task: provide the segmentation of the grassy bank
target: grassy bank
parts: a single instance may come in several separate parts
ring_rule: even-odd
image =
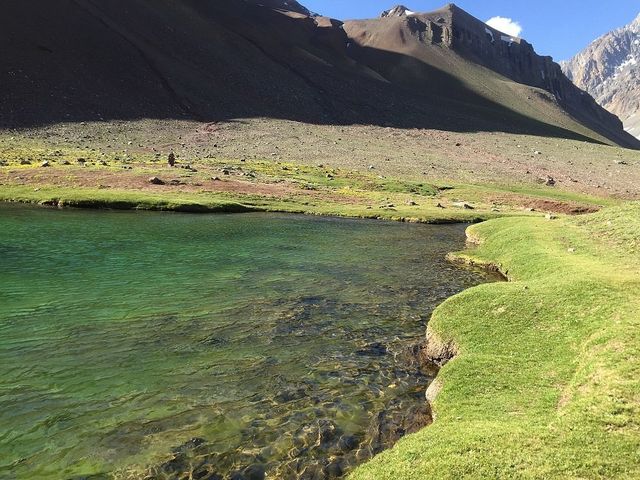
[[[119,160],[99,161],[90,157],[75,160],[73,155],[57,157],[33,155],[24,165],[16,157],[0,166],[0,201],[84,208],[101,208],[212,212],[271,211],[438,223],[449,222],[471,222],[512,215],[542,216],[546,213],[578,213],[597,210],[604,205],[617,204],[619,200],[591,196],[556,187],[542,185],[508,184],[471,184],[451,182],[434,178],[424,179],[380,175],[373,170],[365,172],[345,169],[261,160],[227,160],[202,158],[191,164],[180,163],[172,169],[153,156],[141,156],[133,160]],[[44,157],[47,167],[42,167],[40,162]]]
[[[354,472],[350,480],[416,478],[445,479],[474,478],[640,478],[640,298],[637,294],[640,287],[640,203],[606,209],[596,214],[551,221],[542,219],[512,218],[494,220],[470,227],[468,235],[480,245],[458,255],[461,260],[497,264],[512,282],[482,285],[452,298],[437,309],[429,326],[430,340],[454,346],[457,356],[443,367],[431,393],[440,390],[434,401],[435,424],[405,439]]]

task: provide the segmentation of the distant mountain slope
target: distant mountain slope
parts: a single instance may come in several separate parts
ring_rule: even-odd
[[[0,18],[0,47],[4,54],[0,56],[0,92],[1,122],[5,125],[30,125],[63,121],[150,118],[191,118],[207,120],[246,116],[288,116],[293,102],[310,120],[321,120],[328,106],[316,101],[318,90],[311,79],[328,89],[338,87],[358,70],[344,52],[345,35],[336,24],[295,11],[287,14],[254,2],[230,0],[203,1],[187,0],[8,0],[3,5],[4,14]],[[346,69],[350,75],[335,76],[326,66],[330,63],[338,69]],[[286,2],[269,2],[281,6]]]
[[[602,108],[588,95],[576,87],[566,78],[561,69],[551,58],[537,55],[532,46],[523,39],[511,37],[490,27],[453,4],[429,13],[416,13],[401,5],[383,13],[380,19],[345,22],[345,31],[361,51],[355,55],[364,63],[399,83],[410,84],[416,87],[429,85],[429,89],[438,90],[439,96],[454,92],[455,98],[461,98],[443,74],[448,74],[462,81],[472,91],[491,101],[534,118],[558,118],[558,106],[582,124],[622,143],[629,143],[629,136],[624,134],[620,120]],[[421,62],[377,63],[380,51],[394,52]],[[433,67],[431,74],[425,71],[426,64]],[[518,83],[506,82],[507,78]],[[528,90],[524,85],[534,88]]]
[[[210,121],[254,117],[267,117],[326,124],[369,124],[462,131],[503,131],[614,142],[626,146],[637,146],[633,138],[624,133],[619,122],[570,84],[551,61],[535,55],[531,46],[518,39],[503,41],[501,34],[452,5],[432,14],[420,15],[398,8],[383,19],[346,23],[314,15],[294,0],[56,0],[5,0],[0,21],[0,113],[0,128],[32,127],[54,123],[148,118]]]
[[[640,14],[633,22],[626,26],[613,31],[597,39],[584,50],[569,61],[562,63],[563,69],[569,78],[579,87],[587,91],[604,107],[621,118],[627,131],[633,135],[640,138]]]

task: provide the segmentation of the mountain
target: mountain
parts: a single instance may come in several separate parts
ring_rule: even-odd
[[[562,63],[563,69],[568,77],[579,87],[590,93],[598,103],[622,119],[626,130],[635,136],[640,138],[640,14],[633,22],[626,26],[613,31],[595,40],[584,50],[568,61]]]
[[[621,133],[622,125],[617,118],[604,110],[589,96],[572,84],[552,58],[537,55],[531,45],[523,39],[511,37],[494,29],[453,4],[439,10],[421,14],[400,6],[383,13],[380,19],[345,22],[345,30],[360,50],[355,57],[394,82],[421,88],[427,85],[442,97],[450,96],[462,98],[446,77],[462,79],[466,87],[486,99],[534,117],[547,110],[559,107],[584,125],[606,136],[628,144],[629,138]],[[391,52],[420,62],[380,62],[380,51]]]
[[[257,5],[284,11],[288,11],[295,12],[310,16],[311,12],[305,7],[301,5],[295,0],[244,0],[250,3]]]
[[[381,13],[381,18],[390,17],[395,17],[410,16],[416,13],[410,10],[406,6],[402,5],[398,5]]]
[[[4,5],[6,14],[0,17],[2,55],[0,59],[0,107],[3,114],[0,120],[5,126],[32,126],[52,123],[98,120],[131,120],[141,118],[187,118],[209,120],[248,116],[289,116],[292,100],[308,119],[321,121],[326,106],[315,100],[321,94],[312,79],[327,89],[342,87],[343,79],[357,76],[358,69],[344,53],[345,36],[338,23],[320,17],[312,18],[297,2],[276,0],[245,1],[229,0],[204,1],[194,0],[58,0],[8,0]],[[338,76],[326,66],[330,63],[342,73]]]
[[[322,124],[365,124],[460,131],[500,131],[572,138],[634,146],[640,145],[622,130],[620,122],[569,82],[550,58],[537,56],[525,40],[509,38],[453,5],[425,15],[398,6],[380,19],[346,22],[315,15],[292,0],[8,0],[3,5],[0,68],[0,128],[38,127],[51,124],[143,119],[188,119],[207,122],[243,118],[275,118]]]

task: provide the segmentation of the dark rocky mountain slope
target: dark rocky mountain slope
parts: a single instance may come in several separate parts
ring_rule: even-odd
[[[519,39],[504,41],[501,34],[452,5],[432,14],[393,14],[381,19],[346,23],[314,15],[293,0],[6,0],[0,24],[3,34],[0,38],[0,126],[14,128],[96,120],[189,119],[208,121],[254,117],[282,118],[312,123],[333,124],[369,124],[465,131],[505,131],[613,142],[635,147],[634,139],[623,132],[619,121],[570,84],[551,60],[535,55],[531,46]]]
[[[562,63],[563,69],[568,77],[579,87],[587,91],[606,109],[619,116],[623,120],[626,130],[636,137],[640,137],[640,14],[633,22],[626,26],[615,30],[595,40],[583,51],[570,60]]]

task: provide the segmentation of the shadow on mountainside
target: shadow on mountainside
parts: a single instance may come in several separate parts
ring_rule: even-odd
[[[494,102],[467,88],[461,80],[415,58],[391,52],[347,46],[346,36],[340,28],[318,28],[313,19],[287,15],[241,2],[118,0],[99,2],[95,0],[7,0],[0,22],[0,120],[0,128],[15,129],[39,127],[57,123],[147,119],[192,120],[211,122],[254,117],[278,118],[315,124],[368,124],[406,128],[426,128],[461,132],[494,131],[559,137],[595,142],[591,138],[526,116]],[[398,83],[394,70],[408,76]],[[388,79],[375,72],[383,71]]]

